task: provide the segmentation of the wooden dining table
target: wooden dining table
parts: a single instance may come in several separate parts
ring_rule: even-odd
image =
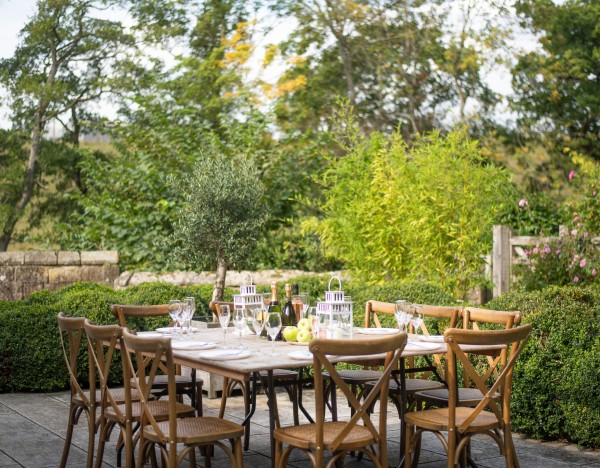
[[[172,339],[174,360],[176,364],[212,373],[233,379],[253,383],[251,408],[243,424],[247,424],[256,410],[256,385],[260,371],[267,371],[267,392],[271,439],[271,462],[273,467],[274,453],[273,432],[279,423],[276,394],[273,379],[273,369],[295,369],[313,366],[313,359],[307,345],[282,341],[271,342],[262,336],[258,341],[256,335],[251,334],[240,337],[235,335],[233,329],[228,328],[226,343],[231,356],[217,359],[208,359],[206,355],[223,345],[223,331],[219,329],[200,329],[186,340]],[[446,353],[447,345],[443,342],[419,341],[411,340],[409,335],[409,341],[402,355],[401,369],[405,368],[403,358]],[[377,356],[340,356],[329,356],[331,362],[360,362],[385,359],[385,355]],[[482,345],[480,346],[469,346],[466,351],[481,354],[498,354],[502,347]],[[216,343],[216,348],[200,350],[196,349],[177,349],[202,342]],[[357,340],[370,340],[377,339],[377,335],[360,333],[358,328],[349,341]],[[236,354],[240,350],[236,348],[241,344],[247,349]],[[305,409],[300,407],[309,420],[313,420]],[[427,346],[418,344],[428,342]],[[427,340],[423,336],[419,340]],[[404,380],[403,373],[400,380]],[[272,349],[276,354],[272,355]]]

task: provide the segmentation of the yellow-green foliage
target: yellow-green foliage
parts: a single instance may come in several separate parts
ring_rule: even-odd
[[[491,249],[492,225],[503,200],[508,198],[510,184],[506,171],[484,163],[477,141],[470,140],[464,131],[457,130],[443,136],[436,132],[419,138],[409,148],[398,132],[388,137],[376,133],[367,139],[358,134],[350,120],[344,128],[345,155],[333,161],[323,178],[326,199],[321,206],[325,217],[316,227],[321,236],[326,253],[343,261],[361,277],[374,283],[393,279],[422,279],[442,285],[458,297],[464,297],[469,288],[482,281],[484,257]]]

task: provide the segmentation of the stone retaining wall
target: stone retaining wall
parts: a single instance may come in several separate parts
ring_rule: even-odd
[[[119,259],[117,251],[105,251],[75,252],[65,251],[51,252],[27,251],[25,252],[0,252],[0,300],[21,300],[27,298],[32,292],[47,289],[53,291],[72,283],[80,281],[92,281],[112,286],[119,275],[120,271],[118,263]]]

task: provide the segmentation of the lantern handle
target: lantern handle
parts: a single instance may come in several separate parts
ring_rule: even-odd
[[[249,285],[250,286],[254,284],[253,281],[253,277],[251,273],[249,272],[248,271],[244,277],[242,285],[244,286]],[[246,278],[247,280],[249,276],[250,280],[250,283],[248,284],[246,282]]]
[[[331,282],[335,279],[337,279],[338,283],[338,291],[341,291],[342,289],[342,283],[340,277],[336,275],[333,275],[329,281],[328,286],[328,290],[331,291]]]

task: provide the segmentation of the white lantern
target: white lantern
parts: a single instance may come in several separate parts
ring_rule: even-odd
[[[234,308],[239,307],[243,307],[244,309],[249,306],[256,305],[261,305],[263,302],[263,296],[256,293],[256,287],[253,283],[253,278],[251,274],[248,274],[244,279],[242,285],[240,285],[240,294],[233,295]]]
[[[337,276],[333,276],[330,280],[328,286],[328,291],[325,292],[325,301],[318,301],[316,310],[319,336],[323,338],[339,339],[346,338],[352,338],[353,334],[353,303],[350,299],[350,297],[345,295],[342,289],[341,279]],[[334,279],[338,281],[338,290],[331,290],[331,284]]]

